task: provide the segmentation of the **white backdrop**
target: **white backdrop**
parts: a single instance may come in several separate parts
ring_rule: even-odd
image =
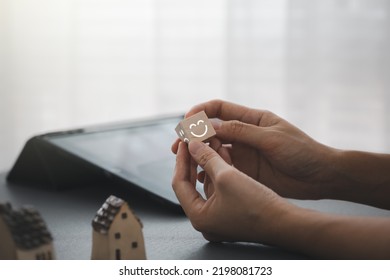
[[[249,106],[269,109],[283,116],[323,143],[339,147],[390,152],[390,92],[390,5],[388,1],[370,0],[151,0],[0,0],[0,171],[10,168],[27,137],[49,131],[184,111],[196,103],[214,98],[223,98]]]

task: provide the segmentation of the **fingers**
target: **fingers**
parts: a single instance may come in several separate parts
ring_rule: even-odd
[[[174,143],[173,143],[171,147],[171,151],[175,154],[176,154],[178,149],[179,143],[182,141],[179,139],[180,138],[176,139]]]
[[[231,167],[219,154],[210,147],[202,142],[195,141],[191,141],[188,146],[191,155],[196,162],[204,169],[208,176],[210,176],[211,180],[214,181],[216,177],[217,177],[219,173],[230,169]]]
[[[214,188],[212,183],[209,178],[204,171],[202,171],[195,175],[194,173],[195,167],[198,164],[193,160],[191,160],[191,164],[195,166],[191,169],[190,175],[189,177],[191,181],[195,177],[200,182],[204,184],[204,191],[206,195],[207,199],[208,198],[214,193]],[[211,148],[215,150],[227,163],[231,165],[232,161],[228,148],[222,145],[221,141],[217,138],[212,138],[209,144]],[[181,143],[180,139],[177,139],[172,146],[172,152],[176,154],[178,153],[179,145]]]
[[[187,112],[186,117],[188,117],[196,113],[204,110],[209,118],[218,118],[222,120],[238,120],[250,124],[259,125],[264,116],[270,115],[274,116],[273,114],[267,111],[262,110],[258,110],[252,109],[247,107],[224,101],[220,100],[213,100],[208,102],[197,105],[192,108]]]
[[[207,172],[202,171],[203,175],[203,178],[204,192],[206,196],[207,200],[214,192],[214,187],[213,183],[210,179],[210,177],[205,173]],[[216,138],[212,138],[209,144],[210,147],[218,153],[218,150],[222,147],[222,143]],[[198,176],[200,175],[199,173],[197,178],[202,177],[202,176]]]
[[[221,141],[217,138],[215,137],[210,140],[210,147],[218,153],[227,163],[231,165],[232,163],[232,159],[231,159],[229,151],[227,147],[223,146]]]
[[[236,142],[244,144],[261,149],[262,147],[262,142],[267,139],[265,133],[270,130],[266,127],[260,127],[256,125],[250,124],[235,120],[231,121],[224,121],[220,122],[220,123],[216,129],[217,134],[220,139],[224,142],[228,143],[232,143]]]
[[[210,143],[210,146],[219,153],[221,157],[225,159],[225,161],[231,164],[231,161],[227,147],[222,146],[221,140],[225,143],[232,143],[236,142],[248,145],[255,148],[262,149],[263,147],[262,143],[266,138],[265,133],[267,132],[267,128],[261,127],[255,125],[249,124],[239,121],[234,120],[232,121],[218,121],[218,125],[213,121],[213,125],[217,133],[219,140],[218,144],[213,144],[217,138],[213,138]],[[181,140],[177,139],[172,145],[171,149],[174,154],[177,154],[178,145]]]
[[[267,137],[264,136],[264,132],[270,131],[268,128],[280,123],[284,120],[269,111],[251,109],[247,107],[220,100],[214,100],[194,106],[186,115],[186,117],[190,116],[200,111],[204,110],[209,118],[218,118],[219,120],[215,119],[211,119],[211,121],[218,137],[225,143],[230,143],[237,142],[245,144],[261,149],[264,143],[263,142]]]
[[[196,166],[191,161],[191,157],[188,151],[186,143],[179,143],[177,151],[176,164],[172,184],[173,189],[183,209],[188,216],[190,216],[192,211],[200,208],[205,202],[201,195],[197,192],[195,187],[196,179]]]

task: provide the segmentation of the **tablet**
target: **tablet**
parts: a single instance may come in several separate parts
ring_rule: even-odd
[[[38,186],[60,189],[98,183],[109,184],[119,181],[129,188],[137,187],[156,198],[175,206],[180,206],[171,185],[175,162],[175,156],[171,151],[171,146],[177,137],[175,130],[176,125],[183,119],[183,115],[175,116],[165,117],[114,125],[109,125],[97,127],[58,132],[35,136],[28,141],[7,177],[10,182],[22,183],[31,186]],[[107,183],[105,178],[109,178]]]

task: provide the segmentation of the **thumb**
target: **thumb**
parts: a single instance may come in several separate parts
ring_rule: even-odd
[[[210,147],[204,143],[199,141],[189,141],[189,151],[195,162],[199,164],[211,178],[213,181],[219,173],[226,170],[231,168],[231,166],[225,162],[225,160],[215,151]]]

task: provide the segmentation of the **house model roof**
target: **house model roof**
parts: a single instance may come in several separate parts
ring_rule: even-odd
[[[97,213],[92,221],[92,226],[94,230],[102,234],[107,234],[110,227],[113,221],[123,205],[127,204],[125,201],[113,195],[110,195],[106,200],[102,206],[97,212]],[[134,215],[140,224],[142,227],[142,225],[139,219]],[[129,210],[131,210],[130,207]]]
[[[5,223],[8,227],[10,231],[16,246],[20,249],[33,249],[38,247],[49,243],[53,241],[53,238],[48,230],[46,225],[38,211],[31,207],[23,207],[17,211],[12,209],[11,204],[8,203],[4,204],[0,204],[0,215],[3,219]]]

